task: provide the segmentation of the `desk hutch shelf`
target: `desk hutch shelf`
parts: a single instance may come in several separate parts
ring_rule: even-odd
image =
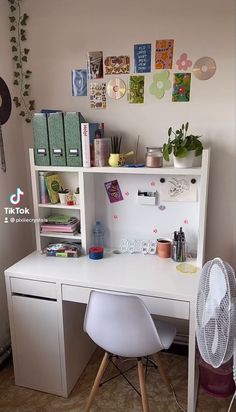
[[[33,149],[30,149],[30,160],[34,213],[35,218],[44,218],[53,213],[65,213],[80,219],[80,232],[77,236],[57,234],[45,235],[40,232],[40,223],[35,224],[37,250],[42,250],[50,241],[69,239],[80,240],[83,252],[87,253],[89,248],[93,243],[92,229],[96,220],[101,220],[105,223],[107,247],[112,248],[118,248],[122,238],[137,239],[137,238],[152,239],[165,236],[171,237],[172,233],[181,226],[183,221],[190,220],[190,224],[185,228],[189,234],[191,246],[197,259],[198,264],[202,265],[204,258],[204,253],[207,195],[210,150],[203,150],[202,167],[197,167],[182,169],[172,167],[154,168],[140,168],[122,167],[118,168],[108,167],[93,167],[89,168],[77,167],[35,166]],[[171,202],[165,205],[166,211],[161,213],[159,207],[141,206],[135,202],[137,190],[142,188],[160,191],[160,181],[164,179],[176,178],[187,178],[196,180],[198,194],[196,202]],[[70,189],[80,188],[80,205],[70,206],[59,204],[43,204],[39,203],[38,175],[40,171],[57,173],[61,175],[64,186]],[[117,179],[122,189],[124,200],[110,205],[103,183]]]

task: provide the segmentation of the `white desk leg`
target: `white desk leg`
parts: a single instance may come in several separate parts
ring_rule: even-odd
[[[195,313],[196,307],[195,302],[190,302],[189,326],[189,344],[188,367],[188,393],[187,412],[195,412],[197,399],[198,387],[198,375],[195,370],[195,354],[196,344],[195,333],[196,317]]]

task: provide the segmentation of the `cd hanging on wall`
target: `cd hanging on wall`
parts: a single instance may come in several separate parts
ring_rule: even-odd
[[[125,94],[126,90],[126,86],[123,80],[119,79],[120,78],[117,78],[110,80],[107,85],[107,93],[110,98],[114,99],[118,99],[122,98]]]
[[[196,78],[197,78],[200,80],[207,80],[209,79],[215,74],[216,70],[216,65],[215,60],[209,57],[201,57],[203,58],[199,58],[195,63],[193,68],[193,72]]]
[[[4,80],[0,77],[0,123],[1,125],[5,124],[10,116],[12,106],[10,93],[8,88]]]

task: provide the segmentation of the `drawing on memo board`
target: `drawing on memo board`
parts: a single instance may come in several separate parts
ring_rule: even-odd
[[[120,201],[124,200],[123,199],[122,193],[118,182],[117,180],[112,180],[114,181],[105,182],[104,184],[110,203],[114,203]]]
[[[160,191],[160,195],[161,201],[170,202],[176,202],[180,201],[185,202],[196,202],[197,200],[197,185],[195,184],[191,184],[190,179],[186,178],[180,178],[172,177],[168,179],[166,179],[166,182],[161,185]]]

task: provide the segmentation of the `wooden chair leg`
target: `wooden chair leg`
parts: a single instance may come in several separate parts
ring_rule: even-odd
[[[87,402],[85,412],[89,412],[95,397],[97,392],[99,388],[99,385],[101,381],[105,371],[109,362],[109,355],[106,351],[103,358],[98,371],[92,388]]]
[[[138,368],[139,382],[140,386],[142,402],[143,412],[149,412],[149,408],[147,394],[146,390],[145,377],[144,366],[141,360],[137,360]]]
[[[170,381],[166,374],[161,361],[160,357],[161,356],[157,353],[153,355],[153,357],[158,367],[158,369],[162,378],[164,382],[168,388],[168,389],[172,394],[173,390],[173,389]]]

